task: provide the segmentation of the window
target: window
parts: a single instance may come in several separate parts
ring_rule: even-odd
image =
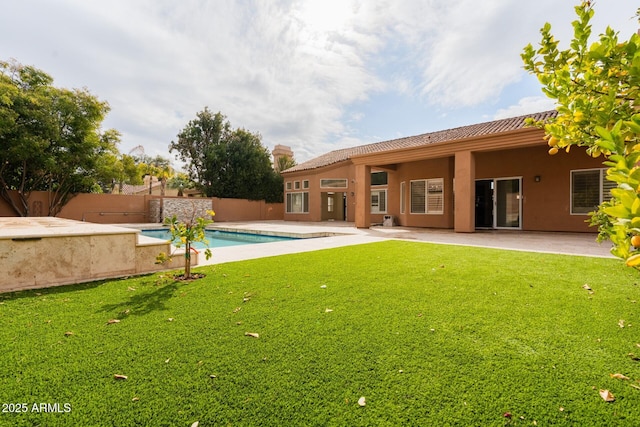
[[[571,214],[587,214],[597,209],[597,206],[604,201],[610,199],[610,190],[616,187],[616,183],[606,179],[606,169],[593,169],[591,170],[581,170],[571,171]]]
[[[388,181],[388,176],[387,172],[374,172],[372,173],[371,174],[371,184],[372,186],[381,185],[387,185]]]
[[[371,193],[371,213],[386,213],[387,191],[385,190],[372,190]]]
[[[305,180],[303,181],[302,182],[302,188],[304,189],[308,189],[309,187],[309,180]]]
[[[401,214],[405,214],[405,209],[406,197],[405,192],[406,184],[405,182],[401,182],[400,187],[400,212]]]
[[[328,193],[327,202],[327,212],[334,212],[334,193]]]
[[[347,188],[347,179],[321,179],[320,182],[320,187],[323,188]]]
[[[286,213],[309,213],[309,192],[295,192],[293,193],[286,193]]]
[[[443,214],[444,206],[443,178],[437,179],[422,180],[410,181],[410,212],[413,214]]]
[[[294,184],[294,188],[295,190],[299,190],[300,188],[300,181],[295,181]]]
[[[292,183],[290,182],[286,182],[286,190],[291,190],[292,188]]]

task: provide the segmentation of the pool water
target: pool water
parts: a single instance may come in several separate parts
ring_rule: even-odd
[[[226,247],[244,245],[283,241],[296,240],[296,238],[279,236],[271,236],[246,233],[241,233],[213,230],[205,230],[206,237],[209,242],[208,247],[213,248]],[[145,236],[167,240],[171,240],[171,233],[166,229],[154,229],[150,230],[142,230],[141,234]],[[208,246],[201,242],[194,242],[192,246],[195,248],[205,248]]]

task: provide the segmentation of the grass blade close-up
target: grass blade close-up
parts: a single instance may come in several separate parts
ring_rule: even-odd
[[[189,282],[176,281],[166,273],[0,295],[0,403],[0,426],[171,426],[272,425],[337,426],[462,425],[466,426],[539,425],[640,426],[640,330],[638,273],[614,259],[580,257],[398,241],[383,242],[216,265],[196,269],[207,277]],[[607,389],[616,400],[607,403],[599,393]]]

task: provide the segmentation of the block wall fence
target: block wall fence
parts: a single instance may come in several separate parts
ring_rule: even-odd
[[[214,222],[274,220],[284,220],[284,203],[267,203],[263,201],[217,198],[183,197],[164,197],[151,195],[89,194],[82,193],[75,196],[66,204],[57,216],[61,218],[104,224],[160,223],[168,216],[176,215],[180,219],[190,219],[194,208],[197,216],[207,217],[206,211],[211,210],[215,211]],[[30,216],[47,216],[49,201],[49,192],[32,192],[29,198]],[[0,199],[0,217],[16,217],[16,213],[4,199]]]

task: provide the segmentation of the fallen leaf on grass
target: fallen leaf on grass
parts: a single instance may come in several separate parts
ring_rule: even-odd
[[[114,374],[114,378],[118,380],[126,380],[129,378],[125,375],[119,374]]]
[[[238,313],[241,309],[241,307],[236,307],[233,311],[233,313]]]
[[[629,357],[633,360],[636,361],[640,361],[640,357],[635,355],[634,353],[629,353],[628,356]]]
[[[198,427],[199,425],[199,421],[194,422],[191,426],[192,427]]]
[[[624,328],[625,326],[625,321],[622,319],[620,319],[618,323],[618,325],[620,328]]]
[[[360,397],[358,401],[358,405],[362,407],[364,407],[366,404],[366,400],[364,396],[362,397]]]
[[[615,401],[615,398],[612,393],[608,390],[601,390],[603,389],[599,390],[599,393],[603,400],[604,400],[607,402],[611,402]]]
[[[107,324],[111,324],[120,323],[120,320],[118,319],[111,319],[109,320],[108,320]]]
[[[590,291],[593,289],[587,284],[585,284],[581,287],[586,290]]]
[[[636,389],[639,389],[640,391],[640,386],[634,384],[630,384],[630,386]]]
[[[74,335],[74,333],[70,331],[68,331],[64,333],[65,336],[69,336]]]
[[[169,358],[165,360],[165,363],[169,363],[170,359],[171,358]]]
[[[628,380],[631,378],[625,376],[625,375],[618,373],[613,373],[615,374],[610,374],[610,377],[615,379]]]
[[[325,285],[321,285],[320,287],[321,289],[325,289],[328,287]]]
[[[134,402],[138,401],[141,399],[138,397],[133,397],[132,400]]]
[[[259,338],[259,334],[257,333],[244,332],[246,333],[243,335],[255,338]]]
[[[131,291],[135,291],[136,289],[132,287],[128,287],[128,289],[126,290]]]
[[[328,313],[333,312],[333,309],[327,308],[325,309],[325,313]]]

